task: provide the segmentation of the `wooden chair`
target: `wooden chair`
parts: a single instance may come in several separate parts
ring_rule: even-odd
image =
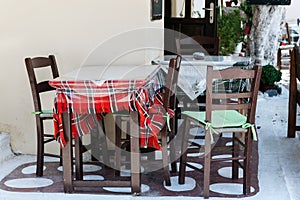
[[[289,24],[286,22],[285,26],[286,30],[286,38],[288,43],[284,46],[279,46],[277,53],[277,66],[278,70],[281,70],[283,65],[283,62],[284,60],[288,62],[288,61],[291,62],[291,51],[294,45],[292,44],[290,35],[290,31]],[[282,55],[282,51],[288,51],[289,54],[287,55]]]
[[[176,40],[176,44],[177,54],[182,55],[193,55],[193,53],[197,52],[201,52],[205,54],[206,55],[219,55],[219,38],[217,37],[203,36],[196,35],[198,36],[194,36],[183,38],[177,38]],[[183,102],[183,109],[193,109],[197,108],[200,110],[204,110],[205,108],[205,96],[199,96],[196,100],[192,101],[184,95],[178,93],[178,99],[181,99],[181,102]]]
[[[171,186],[170,178],[169,163],[170,165],[169,157],[171,161],[176,161],[175,160],[175,155],[174,140],[173,142],[174,136],[174,132],[176,129],[177,123],[176,122],[175,117],[170,119],[170,123],[171,131],[169,131],[167,126],[165,123],[161,131],[161,137],[162,155],[164,175],[164,179],[167,186]],[[174,110],[176,109],[176,99],[175,90],[177,85],[178,75],[180,67],[181,61],[181,56],[177,56],[175,60],[175,58],[170,59],[165,88],[163,95],[163,105],[164,111],[168,111],[169,109]],[[120,175],[120,163],[121,157],[122,142],[129,141],[128,135],[122,138],[122,134],[121,125],[122,122],[128,122],[129,120],[124,113],[116,114],[115,117],[116,124],[115,128],[116,136],[116,151],[115,155],[116,167],[116,174]],[[171,165],[172,172],[176,172],[176,163],[172,162]],[[170,156],[168,156],[168,150],[170,150]],[[170,148],[167,148],[169,144]],[[148,151],[154,151],[152,149]],[[130,151],[129,147],[127,150]],[[146,152],[148,150],[143,150]],[[129,129],[126,130],[129,132]]]
[[[219,39],[218,37],[200,36],[191,36],[193,37],[188,37],[181,39],[176,39],[176,44],[177,54],[182,55],[191,55],[196,52],[202,52],[207,55],[219,55]]]
[[[171,162],[172,170],[172,171],[176,171],[175,154],[175,142],[174,144],[175,131],[177,128],[176,116],[175,116],[171,119],[170,126],[170,130],[168,130],[168,126],[166,125],[169,123],[165,123],[161,131],[161,137],[162,153],[163,165],[165,184],[167,186],[171,186],[170,177],[169,165]],[[177,55],[176,59],[172,58],[173,59],[170,59],[167,77],[166,82],[165,91],[163,97],[163,105],[164,109],[167,113],[169,109],[170,109],[174,111],[175,110],[177,106],[176,97],[176,91],[178,79],[182,57],[178,55]],[[168,156],[168,144],[170,144],[170,156]]]
[[[53,79],[58,77],[59,75],[58,69],[55,57],[54,55],[50,55],[47,57],[31,57],[25,58],[25,63],[30,83],[34,105],[34,111],[36,119],[37,141],[37,159],[36,176],[43,176],[44,156],[47,156],[60,158],[60,164],[62,164],[61,157],[62,159],[61,150],[59,155],[45,152],[45,145],[51,142],[57,142],[54,137],[54,133],[45,133],[45,121],[53,121],[53,113],[51,109],[47,110],[43,109],[42,96],[43,94],[56,90],[48,84],[48,79],[44,80],[39,80],[37,74],[38,74],[38,70],[42,70],[47,73],[51,72],[49,79],[51,78]],[[76,170],[76,179],[82,179],[83,174],[83,170],[82,153],[86,152],[89,148],[97,151],[99,148],[95,147],[96,143],[91,144],[88,146],[83,146],[80,138],[76,138],[73,142],[73,146],[75,149],[76,158],[75,162]],[[96,133],[91,136],[95,136]]]
[[[289,23],[288,25],[287,21],[285,25],[286,31],[287,36],[288,44],[292,44],[291,41],[290,30]]]
[[[40,94],[51,91],[56,90],[48,84],[48,80],[38,82],[36,74],[36,69],[46,68],[46,67],[51,69],[52,77],[53,79],[59,76],[59,74],[56,62],[54,55],[50,55],[49,57],[45,57],[25,58],[25,63],[30,83],[34,105],[34,110],[36,119],[37,139],[37,161],[36,176],[43,176],[44,156],[56,157],[61,159],[61,155],[57,155],[49,153],[45,153],[45,145],[53,141],[55,141],[53,133],[44,133],[44,122],[47,120],[53,120],[52,110],[42,110],[42,103]]]
[[[296,83],[300,81],[300,55],[299,48],[296,44],[294,47],[291,52],[290,71],[290,76],[289,97],[289,102],[288,123],[288,132],[287,136],[294,139],[296,131],[300,131],[300,127],[299,124],[298,126],[296,121],[297,111],[297,104],[300,105],[300,91],[297,85],[299,85]]]
[[[184,132],[182,142],[182,155],[180,159],[179,179],[179,183],[183,184],[185,180],[186,165],[195,169],[195,166],[191,166],[187,161],[187,150],[190,127],[195,125],[205,129],[205,144],[201,150],[204,154],[204,183],[203,187],[204,193],[204,199],[209,197],[210,176],[211,164],[228,160],[232,161],[232,179],[238,179],[238,169],[240,166],[243,170],[243,193],[246,194],[250,193],[250,179],[251,174],[250,167],[252,147],[252,141],[256,139],[255,126],[254,128],[255,119],[256,105],[259,85],[262,68],[256,66],[251,70],[247,70],[239,68],[229,68],[222,70],[213,70],[213,66],[208,66],[207,71],[206,84],[206,111],[201,112],[195,111],[186,111],[182,113],[184,120]],[[213,82],[225,80],[223,79],[247,79],[251,83],[249,91],[228,93],[220,88],[222,88],[220,84],[218,89],[214,88]],[[224,132],[232,132],[232,146],[221,146],[221,152],[224,153],[224,149],[228,149],[232,156],[228,158],[212,158],[212,155],[217,155],[220,144],[216,143],[212,144],[212,141],[216,141],[217,136],[221,137]],[[242,134],[242,132],[244,137],[238,137],[237,133]],[[243,154],[238,153],[243,149]],[[234,99],[237,101],[230,101]]]

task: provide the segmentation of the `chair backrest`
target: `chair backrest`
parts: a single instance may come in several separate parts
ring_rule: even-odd
[[[289,95],[289,99],[290,103],[292,102],[296,104],[297,102],[300,106],[300,88],[299,90],[297,84],[300,80],[300,51],[299,46],[295,45],[291,51],[290,52],[291,57],[290,62],[290,78]]]
[[[176,105],[175,106],[176,102],[175,95],[178,78],[182,57],[178,55],[176,58],[171,58],[169,64],[168,72],[166,81],[165,92],[163,98],[163,102],[165,111],[169,110],[168,109],[168,108],[175,109]]]
[[[296,76],[294,77],[300,81],[300,51],[299,46],[295,45],[292,50],[290,54],[291,54],[290,67],[291,79],[294,74]]]
[[[287,39],[289,44],[291,44],[290,30],[289,25],[286,21],[285,28],[286,26]]]
[[[181,39],[176,39],[176,44],[177,54],[186,55],[191,55],[195,52],[202,52],[207,55],[219,55],[219,39],[218,37],[200,36],[191,36],[193,37],[188,37]]]
[[[35,112],[41,111],[42,110],[40,93],[47,92],[55,89],[49,85],[48,80],[44,80],[39,82],[38,81],[36,73],[37,70],[43,68],[43,69],[50,68],[51,68],[52,78],[55,78],[59,76],[58,68],[57,67],[56,60],[54,55],[50,55],[47,57],[39,57],[25,58],[25,64],[26,66],[29,79],[32,92],[33,102],[34,100],[34,106]]]
[[[248,123],[254,123],[255,119],[256,106],[262,67],[255,66],[253,69],[242,69],[239,67],[232,67],[221,70],[214,70],[212,66],[207,66],[206,89],[206,120],[211,123],[212,111],[215,110],[237,110],[242,113],[247,115]],[[247,87],[243,91],[239,90],[228,92],[223,89],[218,89],[226,86],[226,80],[236,80],[245,80],[244,83],[247,83]],[[216,83],[218,88],[216,88]]]
[[[300,126],[298,125],[297,124],[297,104],[300,105],[300,89],[298,89],[298,83],[300,80],[300,53],[299,48],[296,44],[290,52],[290,78],[289,93],[289,97],[288,118],[288,132],[287,136],[290,137],[295,137],[296,131],[300,130]]]

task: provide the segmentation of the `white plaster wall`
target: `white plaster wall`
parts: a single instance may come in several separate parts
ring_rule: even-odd
[[[300,2],[299,0],[292,0],[291,3],[291,5],[285,6],[287,11],[286,14],[286,19],[290,21],[294,24],[298,23],[296,22],[297,18],[300,18],[299,12]]]
[[[8,133],[4,133],[0,132],[0,153],[1,151],[0,156],[0,164],[5,161],[13,157],[14,155],[11,150],[10,141],[10,135]]]
[[[163,20],[151,21],[150,16],[150,0],[48,0],[0,0],[0,59],[1,63],[0,84],[1,97],[0,106],[0,131],[6,132],[11,134],[11,141],[12,147],[15,152],[27,153],[35,153],[36,149],[36,134],[34,117],[31,113],[33,109],[33,105],[29,83],[24,63],[24,58],[28,56],[55,54],[58,62],[60,73],[62,74],[78,67],[85,62],[91,51],[105,41],[114,41],[112,36],[119,36],[126,32],[147,27],[158,28],[163,28]],[[126,41],[106,43],[105,49],[99,56],[97,60],[98,64],[104,64],[110,62],[109,59],[114,58],[116,50],[123,46],[130,45],[133,40],[135,43],[134,48],[140,47],[141,50],[145,45],[153,45],[159,49],[163,47],[163,31],[153,34],[146,31],[140,35],[128,36]],[[151,50],[148,49],[136,51],[128,57],[124,56],[117,60],[118,64],[124,64],[148,63],[153,59],[159,56],[160,52]],[[52,99],[48,98],[50,106],[52,103]]]

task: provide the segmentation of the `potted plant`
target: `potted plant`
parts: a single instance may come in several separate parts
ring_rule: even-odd
[[[222,14],[218,13],[218,36],[220,39],[220,55],[227,55],[234,54],[237,46],[242,43],[244,45],[246,44],[246,40],[245,36],[249,34],[250,30],[250,27],[252,23],[252,5],[248,5],[245,1],[238,6],[231,8],[222,7]],[[237,6],[238,1],[234,0],[231,0],[230,3],[234,2]],[[243,24],[243,26],[240,25]]]
[[[281,88],[277,85],[277,81],[278,82],[281,80],[282,72],[277,69],[272,65],[269,64],[262,67],[262,72],[260,82],[260,91],[265,92],[268,90],[276,90],[278,94],[281,94]]]
[[[222,17],[219,13],[218,18],[218,36],[220,39],[220,55],[228,55],[233,54],[238,43],[243,42],[243,28],[241,27],[241,23],[245,23],[246,19],[239,8],[234,8],[236,9],[224,9],[223,12]]]

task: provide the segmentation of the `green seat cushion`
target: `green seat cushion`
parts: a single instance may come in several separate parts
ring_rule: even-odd
[[[211,123],[212,127],[216,128],[227,127],[236,127],[244,125],[247,121],[247,117],[241,114],[235,110],[214,110],[216,111],[212,111],[212,121]],[[206,112],[188,111],[184,111],[182,114],[186,115],[199,121],[204,124],[207,124],[205,120],[206,116]]]
[[[31,113],[35,114],[53,114],[53,110],[41,110],[43,111],[33,112]]]
[[[254,124],[247,123],[247,117],[235,110],[214,110],[216,111],[212,111],[212,122],[210,123],[206,122],[206,112],[190,111],[186,111],[182,112],[182,114],[192,118],[200,122],[205,125],[206,125],[206,129],[209,128],[213,131],[211,132],[218,133],[213,129],[216,128],[237,127],[240,127],[245,129],[247,128],[251,128],[253,139],[255,142],[257,139],[256,131],[254,125]]]

